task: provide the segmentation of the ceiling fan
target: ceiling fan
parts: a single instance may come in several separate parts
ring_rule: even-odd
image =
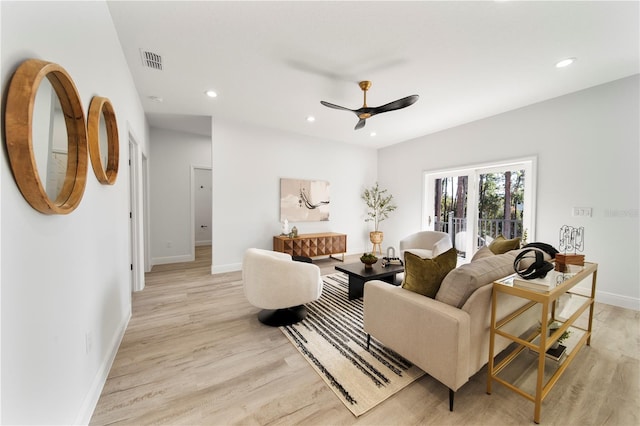
[[[366,96],[367,92],[371,86],[371,81],[360,81],[359,85],[363,92],[364,96],[363,106],[360,108],[355,110],[329,103],[325,101],[321,101],[321,104],[330,108],[349,111],[353,112],[358,116],[359,120],[354,129],[355,130],[363,128],[365,125],[365,120],[373,116],[374,115],[407,107],[415,103],[418,99],[420,95],[413,95],[405,97],[378,107],[368,107],[366,103]]]

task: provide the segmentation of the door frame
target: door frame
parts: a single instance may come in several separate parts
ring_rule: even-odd
[[[143,233],[143,248],[144,268],[144,272],[150,272],[152,267],[151,260],[150,237],[149,239],[150,231],[149,227],[150,225],[150,216],[149,207],[150,203],[149,199],[148,182],[148,163],[147,156],[141,151],[141,164],[142,192],[143,194],[142,199]]]
[[[144,181],[142,177],[143,162],[141,149],[131,131],[129,131],[129,181],[130,239],[131,283],[131,290],[134,292],[141,291],[145,288],[144,268],[145,270],[144,253],[145,230],[143,217],[144,211],[145,188],[143,187]]]
[[[519,158],[497,161],[423,172],[423,197],[422,230],[433,230],[434,204],[434,192],[435,180],[439,178],[464,175],[468,176],[468,188],[475,188],[467,192],[467,233],[474,236],[478,235],[478,197],[477,190],[479,179],[479,175],[509,168],[516,167],[525,169],[525,183],[523,219],[523,229],[526,229],[529,240],[535,241],[537,175],[537,156]],[[475,253],[478,247],[477,238],[467,238],[465,249],[467,253]]]

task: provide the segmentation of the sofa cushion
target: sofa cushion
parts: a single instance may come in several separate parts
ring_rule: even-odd
[[[489,249],[495,254],[502,254],[507,252],[513,250],[520,248],[520,239],[519,237],[511,239],[505,239],[504,235],[499,235],[488,245]]]
[[[434,298],[444,278],[451,270],[455,268],[457,260],[457,251],[453,248],[432,259],[424,259],[417,255],[408,251],[404,254],[405,272],[402,287],[410,291],[418,293],[431,298]]]
[[[473,293],[477,289],[494,281],[514,273],[513,265],[514,257],[514,252],[510,252],[504,254],[483,258],[455,269],[450,272],[444,279],[436,295],[435,299],[444,303],[460,308]]]
[[[471,262],[473,262],[480,259],[488,257],[492,257],[496,255],[490,250],[488,246],[483,246],[475,253],[471,260]]]

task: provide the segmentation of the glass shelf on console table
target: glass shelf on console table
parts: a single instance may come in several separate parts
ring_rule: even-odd
[[[538,289],[532,284],[524,285],[515,274],[493,283],[487,389],[487,393],[491,394],[493,381],[499,383],[535,403],[534,422],[540,423],[542,402],[581,348],[585,345],[590,345],[591,338],[597,274],[597,263],[585,262],[584,266],[572,266],[572,270],[564,274],[552,271],[547,275],[554,284]],[[525,305],[498,321],[495,319],[501,298],[509,295],[528,300]],[[511,351],[505,351],[506,355],[498,361],[494,360],[496,335],[512,341]],[[566,353],[558,359],[553,359],[547,352],[566,331],[570,331],[569,336],[562,344],[566,347]],[[591,284],[588,294],[579,294],[580,288],[573,288],[591,275]],[[537,322],[518,321],[519,318],[527,318],[527,314],[537,318]],[[552,322],[560,326],[549,334],[549,326]]]

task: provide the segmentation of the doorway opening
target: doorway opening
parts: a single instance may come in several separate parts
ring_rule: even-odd
[[[208,252],[211,260],[212,230],[212,168],[208,166],[191,166],[191,240],[195,260],[206,257]]]

